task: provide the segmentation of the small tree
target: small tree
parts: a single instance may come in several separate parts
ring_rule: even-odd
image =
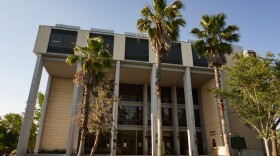
[[[217,89],[216,91],[225,97],[227,97],[230,103],[230,106],[234,108],[243,122],[250,127],[258,132],[258,138],[262,138],[264,142],[266,150],[267,156],[270,156],[268,142],[271,138],[273,150],[272,155],[275,156],[277,155],[276,142],[276,128],[280,121],[279,117],[280,113],[280,65],[279,60],[274,57],[271,53],[267,53],[265,58],[260,57],[248,56],[244,56],[240,54],[235,54],[233,57],[233,62],[232,66],[222,68],[226,71],[226,82],[227,90],[221,90]]]
[[[111,82],[112,81],[107,80],[106,81],[101,84],[100,84],[93,89],[93,93],[91,94],[90,103],[90,107],[88,123],[87,127],[88,127],[89,131],[95,133],[95,141],[91,151],[90,156],[93,156],[97,148],[99,139],[101,134],[104,133],[109,132],[111,127],[112,127],[113,118],[112,113],[112,109],[113,103],[117,101],[118,100],[117,98],[113,96],[113,89],[112,91],[113,86]],[[79,124],[81,123],[80,118],[81,120],[81,113],[77,118],[76,122]]]

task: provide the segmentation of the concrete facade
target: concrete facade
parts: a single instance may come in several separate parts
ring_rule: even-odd
[[[126,41],[127,38],[136,38],[147,39],[147,38],[135,35],[107,33],[102,32],[97,29],[87,30],[81,30],[76,27],[58,25],[60,26],[40,26],[33,53],[37,54],[38,59],[33,78],[29,98],[31,100],[27,105],[33,106],[40,81],[40,70],[44,67],[50,76],[45,99],[42,118],[36,145],[35,153],[41,153],[45,151],[64,150],[66,155],[70,155],[76,152],[79,142],[79,129],[73,122],[73,118],[79,111],[77,104],[82,100],[82,88],[73,84],[73,79],[75,72],[79,67],[66,65],[65,60],[73,43],[80,46],[85,46],[87,37],[93,32],[99,34],[113,36],[113,66],[107,73],[115,82],[114,94],[122,99],[113,105],[113,111],[114,121],[111,131],[107,133],[110,138],[106,139],[105,133],[100,144],[100,151],[110,155],[157,155],[156,151],[157,139],[157,123],[156,119],[157,111],[163,111],[163,124],[162,128],[164,141],[164,151],[165,155],[189,155],[193,156],[202,155],[224,155],[224,144],[221,135],[221,126],[219,118],[219,111],[215,96],[206,91],[214,86],[214,78],[213,71],[207,67],[197,63],[202,60],[195,60],[192,49],[191,42],[179,42],[181,50],[181,61],[174,63],[176,55],[170,54],[170,57],[166,60],[172,63],[162,63],[162,83],[163,89],[162,98],[162,110],[157,110],[156,104],[155,72],[154,55],[150,43],[147,44],[148,48],[147,53],[148,58],[146,62],[144,57],[140,58],[136,53],[142,54],[143,48],[137,51],[132,48],[133,54],[128,52],[129,45]],[[237,114],[227,106],[227,123],[228,129],[232,136],[237,135],[245,137],[248,150],[261,152],[263,148],[262,143],[254,138],[256,133],[244,126],[239,121]],[[26,153],[26,142],[29,124],[27,122],[32,116],[32,109],[26,112],[26,116],[21,134],[20,139],[22,143],[18,145],[19,156]],[[65,40],[59,40],[55,38],[55,33],[51,36],[53,29],[66,31]],[[238,51],[242,51],[242,47],[237,46],[233,48]],[[76,33],[76,37],[66,38]],[[125,110],[124,116],[120,115]],[[135,46],[141,45],[138,42]],[[231,150],[236,154],[236,150]],[[71,39],[71,42],[65,42]],[[134,115],[136,111],[138,114]]]

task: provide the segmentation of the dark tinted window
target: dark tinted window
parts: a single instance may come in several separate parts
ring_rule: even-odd
[[[172,126],[172,109],[170,108],[162,108],[162,125],[165,126]]]
[[[94,33],[90,33],[90,37],[102,37],[104,41],[104,48],[108,50],[111,54],[113,54],[114,40],[114,36],[112,35],[98,34]]]
[[[197,90],[196,89],[192,89],[193,103],[194,105],[198,105],[198,97]]]
[[[186,111],[185,109],[178,109],[178,122],[180,127],[186,127],[187,126]]]
[[[182,60],[181,45],[180,43],[173,43],[173,45],[169,53],[164,54],[162,58],[162,63],[178,64],[182,64]]]
[[[149,61],[149,44],[147,39],[142,39],[132,38],[126,37],[125,48],[125,59],[128,60],[148,61]]]
[[[142,155],[143,153],[143,131],[122,130],[121,130],[118,130],[117,139],[117,147],[116,154],[119,155]]]
[[[193,62],[194,66],[208,67],[208,63],[206,58],[204,57],[199,57],[193,46],[192,45],[192,50]]]
[[[119,114],[118,123],[122,125],[142,125],[143,121],[143,114],[142,107],[126,106],[119,108]]]
[[[197,146],[198,153],[199,155],[203,155],[204,154],[203,151],[203,146],[202,137],[202,133],[200,132],[196,132]]]
[[[180,147],[180,154],[183,155],[189,155],[188,150],[188,136],[187,132],[179,132]]]
[[[177,104],[185,104],[184,92],[184,88],[176,88],[177,96]]]
[[[122,101],[131,101],[142,102],[143,100],[143,86],[141,85],[125,84],[120,84],[119,89],[119,94]]]
[[[196,128],[197,127],[201,127],[200,118],[199,110],[198,109],[194,109],[195,123]]]
[[[171,103],[171,88],[169,87],[161,87],[161,102],[164,103]]]
[[[111,133],[101,133],[100,136],[98,143],[97,148],[95,153],[100,154],[110,154],[110,145],[109,147],[110,143]],[[93,133],[87,133],[86,135],[85,146],[84,153],[86,154],[90,154],[91,150],[91,148],[94,146],[95,138],[96,140],[95,133],[91,132]]]
[[[52,53],[72,54],[74,53],[73,49],[75,46],[76,45],[77,33],[76,31],[70,31],[64,30],[52,29],[51,33],[48,47],[47,52]]]

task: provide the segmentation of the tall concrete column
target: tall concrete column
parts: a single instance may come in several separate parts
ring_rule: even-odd
[[[196,139],[196,135],[194,111],[192,95],[192,89],[191,82],[190,69],[188,66],[185,70],[183,81],[184,81],[184,85],[185,103],[186,110],[187,124],[188,143],[189,152],[189,156],[196,156],[198,155],[197,148]]]
[[[151,115],[149,114],[148,113],[148,86],[146,82],[143,86],[143,146],[142,144],[143,148],[143,153],[144,155],[148,155],[148,139],[147,135],[148,131],[148,115]]]
[[[34,152],[35,154],[39,154],[37,153],[40,152],[41,148],[42,138],[43,137],[45,121],[47,113],[49,99],[50,89],[51,91],[52,76],[49,75],[46,89],[45,93],[43,106],[42,111],[42,112],[39,125],[39,130],[37,135],[35,147]]]
[[[111,132],[112,137],[111,138],[111,156],[115,156],[116,155],[117,141],[117,132],[118,116],[118,102],[114,102],[113,107],[113,122]],[[115,81],[114,96],[119,97],[119,89],[120,73],[120,61],[117,61],[116,64],[116,68]]]
[[[74,120],[73,120],[76,114],[77,110],[77,105],[79,97],[78,98],[79,92],[80,91],[82,90],[80,88],[75,82],[74,87],[72,99],[72,104],[71,117],[69,123],[68,142],[67,140],[66,155],[68,156],[72,154],[73,150],[73,138],[75,129],[75,125]],[[81,66],[81,65],[80,61],[77,65],[77,67],[76,71],[80,70]],[[76,149],[75,149],[76,151],[78,150]]]
[[[74,129],[73,144],[72,142],[73,146],[73,150],[74,152],[75,148],[78,148],[79,141],[80,127],[77,125],[75,125]],[[78,102],[82,101],[83,95],[83,87],[79,87],[78,96]],[[81,109],[77,109],[76,114],[77,114],[81,113]],[[78,149],[76,149],[76,153],[77,151],[78,153]]]
[[[173,85],[171,89],[172,106],[172,118],[173,128],[173,132],[174,148],[175,154],[179,155],[180,153],[180,148],[179,137],[178,139],[179,135],[179,131],[178,116],[177,98],[177,96],[176,85]]]
[[[151,74],[151,138],[152,144],[151,142],[152,148],[152,156],[157,156],[157,110],[157,100],[156,87],[155,82],[156,84],[156,68],[155,64],[153,64]],[[159,111],[161,111],[160,109]]]
[[[35,107],[38,91],[42,73],[43,65],[43,58],[42,54],[38,54],[37,56],[36,65],[34,71],[31,85],[28,98],[23,122],[22,126],[18,143],[17,148],[17,156],[25,155],[26,153],[27,148],[29,139],[31,126],[32,124]]]

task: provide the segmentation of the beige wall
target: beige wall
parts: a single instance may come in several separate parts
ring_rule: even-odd
[[[182,56],[182,61],[184,66],[194,67],[193,66],[193,61],[192,52],[191,43],[182,42],[181,44]]]
[[[262,145],[261,140],[256,139],[257,133],[257,132],[247,127],[242,123],[241,122],[237,114],[233,109],[229,107],[228,109],[229,111],[229,116],[230,128],[232,136],[238,135],[242,137],[245,137],[245,139],[248,151],[249,150],[258,150],[262,149]]]
[[[77,36],[77,38],[76,45],[84,47],[87,46],[87,39],[89,36],[89,31],[83,30],[79,30]],[[77,52],[74,54],[81,55],[83,54],[81,52]]]
[[[114,39],[113,57],[114,60],[124,60],[125,56],[125,35],[115,34]]]
[[[48,108],[46,116],[45,124],[42,143],[42,148],[40,149],[47,150],[61,149],[65,150],[67,145],[69,126],[71,111],[71,104],[73,92],[73,80],[71,79],[66,79],[54,78],[52,83],[50,92]]]
[[[221,152],[222,149],[223,151],[223,145],[219,120],[219,114],[218,110],[215,96],[211,93],[206,90],[209,88],[213,88],[214,84],[214,79],[212,79],[210,80],[201,86],[200,90],[201,90],[202,99],[202,103],[203,111],[204,121],[206,140],[208,148],[208,155],[216,155]],[[212,139],[215,139],[216,143],[216,144],[218,148],[213,148],[212,145]]]
[[[46,53],[47,51],[47,49],[50,37],[51,31],[51,26],[44,26],[40,25],[39,28],[35,44],[33,52],[36,53]]]

